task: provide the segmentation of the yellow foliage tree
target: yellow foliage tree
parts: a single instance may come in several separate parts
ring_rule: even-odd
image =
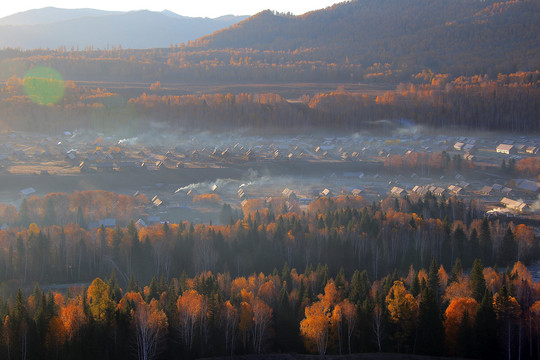
[[[111,309],[112,303],[111,299],[109,297],[109,286],[99,278],[96,278],[89,287],[87,293],[87,298],[92,316],[97,321],[104,321],[106,318],[108,309]]]

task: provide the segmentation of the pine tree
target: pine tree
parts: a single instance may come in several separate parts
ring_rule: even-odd
[[[30,333],[30,319],[27,307],[27,302],[23,294],[21,289],[18,289],[15,300],[11,316],[11,321],[12,329],[5,329],[11,332],[10,336],[12,340],[14,353],[19,353],[23,360],[27,357]]]
[[[480,258],[480,246],[479,241],[478,234],[476,229],[472,229],[468,245],[468,250],[465,259],[465,267],[472,266],[474,260],[478,258]]]
[[[149,288],[149,292],[146,300],[149,304],[152,299],[154,299],[159,300],[160,296],[160,287],[157,278],[154,276],[151,281]]]
[[[38,335],[38,338],[42,341],[44,340],[47,329],[48,324],[51,316],[48,311],[47,300],[44,293],[42,291],[35,300],[37,302],[37,306],[36,311],[34,315],[34,319]]]
[[[140,292],[140,288],[139,286],[135,280],[134,275],[135,274],[131,273],[127,289],[128,292]]]
[[[55,225],[56,223],[56,216],[53,201],[52,203],[52,198],[49,197],[46,202],[44,210],[43,223],[44,225],[48,226]]]
[[[350,284],[348,298],[351,303],[358,305],[362,304],[368,297],[371,283],[370,283],[366,269],[361,272],[361,271],[356,270],[353,274]]]
[[[476,343],[476,350],[474,355],[486,359],[491,359],[496,357],[497,351],[497,335],[496,331],[497,323],[496,315],[493,306],[493,299],[489,291],[486,289],[482,300],[478,308],[476,315],[475,327]]]
[[[517,259],[518,247],[513,233],[509,225],[503,239],[502,244],[499,250],[499,254],[497,263],[502,266],[511,266]]]
[[[457,337],[457,345],[456,354],[459,356],[470,356],[474,353],[473,349],[475,344],[474,343],[474,339],[475,335],[473,325],[470,320],[470,316],[467,310],[465,310],[459,327],[459,331]]]
[[[421,301],[419,305],[418,334],[418,349],[420,353],[432,355],[442,355],[444,347],[444,330],[437,300],[434,293],[429,286],[422,291]]]
[[[480,232],[479,242],[480,248],[480,255],[483,261],[487,264],[491,264],[492,258],[492,254],[493,248],[492,243],[490,226],[488,220],[484,217],[481,225]]]
[[[81,228],[86,229],[87,227],[87,225],[82,208],[79,206],[77,210],[77,218],[76,222]]]
[[[459,279],[463,274],[463,269],[460,258],[457,258],[453,267],[451,273],[449,281],[449,284],[453,282],[457,282]]]
[[[122,297],[122,293],[117,281],[116,274],[113,270],[110,277],[110,278],[108,282],[109,290],[109,295],[110,299],[116,303],[118,303]]]
[[[440,299],[440,280],[438,272],[439,267],[436,260],[434,259],[433,259],[429,269],[427,285],[429,289],[433,292],[433,298],[434,296],[436,302],[439,303]]]
[[[485,279],[483,273],[483,265],[481,259],[476,259],[474,262],[470,277],[470,284],[472,292],[472,296],[476,301],[481,301],[483,297],[486,290],[486,284]]]
[[[418,274],[415,274],[411,287],[411,293],[414,297],[418,296],[419,293],[420,295],[420,283],[418,278]]]
[[[278,332],[277,330],[275,339],[277,347],[280,351],[287,352],[291,352],[298,348],[300,340],[298,330],[297,330],[299,326],[297,322],[297,317],[289,301],[289,293],[283,288],[282,288],[279,295],[279,300],[278,311],[276,311],[275,322],[276,329],[282,329]]]
[[[453,245],[453,249],[454,259],[456,258],[460,258],[464,255],[465,251],[465,247],[466,235],[461,226],[458,226],[454,232],[453,235],[454,244]]]
[[[28,199],[24,198],[21,203],[17,219],[17,224],[24,227],[28,227],[30,224],[29,211],[28,207],[27,200]]]

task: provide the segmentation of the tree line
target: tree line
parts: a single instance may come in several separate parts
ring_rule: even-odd
[[[38,196],[32,196],[23,199],[18,210],[13,204],[0,203],[0,223],[11,227],[20,226],[26,228],[32,223],[42,226],[50,226],[54,225],[61,226],[74,223],[85,229],[89,223],[108,218],[115,218],[119,224],[127,225],[130,220],[140,218],[144,213],[148,200],[145,194],[132,196],[100,190],[89,190],[85,191],[76,191],[72,193],[50,193],[42,197]]]
[[[205,271],[234,273],[239,276],[257,272],[269,273],[286,263],[300,269],[325,263],[333,274],[343,267],[348,276],[358,269],[366,270],[371,278],[376,278],[395,269],[405,273],[412,264],[415,268],[427,267],[433,258],[449,269],[458,257],[466,268],[471,267],[475,258],[480,258],[487,265],[507,266],[517,261],[530,262],[538,257],[538,247],[534,229],[527,225],[484,219],[480,204],[473,201],[468,202],[455,198],[438,198],[429,193],[423,197],[398,198],[390,197],[369,205],[360,197],[342,196],[313,200],[306,212],[282,199],[269,203],[252,199],[245,202],[243,208],[234,210],[225,203],[219,217],[223,224],[161,223],[144,227],[132,220],[122,227],[119,221],[115,227],[106,227],[95,223],[90,227],[84,212],[77,210],[77,222],[51,224],[53,214],[61,214],[62,197],[48,198],[43,214],[27,226],[16,219],[33,220],[24,216],[24,207],[14,215],[15,222],[0,232],[0,279],[7,294],[19,287],[35,283],[83,282],[115,272],[124,286],[132,274],[139,281],[148,282],[154,276],[163,274],[167,281],[184,273],[195,274]]]
[[[399,121],[405,119],[433,128],[446,127],[522,132],[538,130],[538,122],[534,121],[540,115],[540,73],[537,71],[498,76],[495,80],[484,76],[459,77],[452,80],[449,75],[424,72],[417,74],[407,83],[400,84],[395,90],[378,96],[351,93],[342,88],[332,92],[301,96],[298,101],[291,101],[275,93],[250,94],[244,93],[232,94],[172,95],[160,90],[145,92],[126,98],[105,89],[90,89],[70,83],[61,102],[44,107],[31,101],[24,93],[23,80],[15,77],[9,79],[0,96],[3,100],[0,105],[5,114],[2,125],[8,129],[30,130],[56,133],[67,126],[100,130],[114,128],[133,133],[143,132],[148,125],[147,118],[175,127],[226,129],[233,127],[310,129],[314,127],[330,127],[345,130],[387,129],[394,127],[383,120]]]
[[[346,276],[343,269],[332,275],[327,266],[308,267],[302,274],[285,264],[281,270],[235,277],[228,273],[213,273],[209,271],[190,277],[184,273],[178,278],[155,277],[142,288],[132,275],[126,285],[121,287],[114,272],[107,279],[96,278],[87,286],[72,286],[64,292],[44,290],[37,286],[26,296],[20,289],[12,297],[0,299],[0,352],[5,359],[22,359],[39,357],[45,359],[91,359],[99,357],[121,359],[175,359],[277,352],[284,353],[348,354],[362,352],[391,352],[483,358],[514,358],[537,359],[540,355],[540,288],[525,265],[519,261],[504,271],[484,266],[480,259],[475,260],[470,274],[465,272],[458,258],[449,272],[433,258],[429,267],[416,270],[412,265],[403,277],[394,272],[371,281],[366,271],[355,270],[351,276]]]

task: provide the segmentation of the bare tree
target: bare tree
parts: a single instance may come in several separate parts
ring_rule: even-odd
[[[383,311],[382,307],[378,304],[376,304],[373,311],[373,330],[375,337],[375,341],[377,344],[379,352],[382,351],[382,342],[384,338],[384,318]]]

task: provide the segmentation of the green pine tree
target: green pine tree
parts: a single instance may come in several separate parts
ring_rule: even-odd
[[[480,302],[484,296],[486,289],[486,285],[485,278],[483,274],[483,265],[481,259],[475,259],[472,270],[470,276],[470,284],[472,292],[472,296],[476,301]]]
[[[419,305],[418,340],[417,344],[419,353],[433,355],[442,355],[444,348],[444,329],[438,303],[434,293],[428,285],[422,293],[421,300]]]

